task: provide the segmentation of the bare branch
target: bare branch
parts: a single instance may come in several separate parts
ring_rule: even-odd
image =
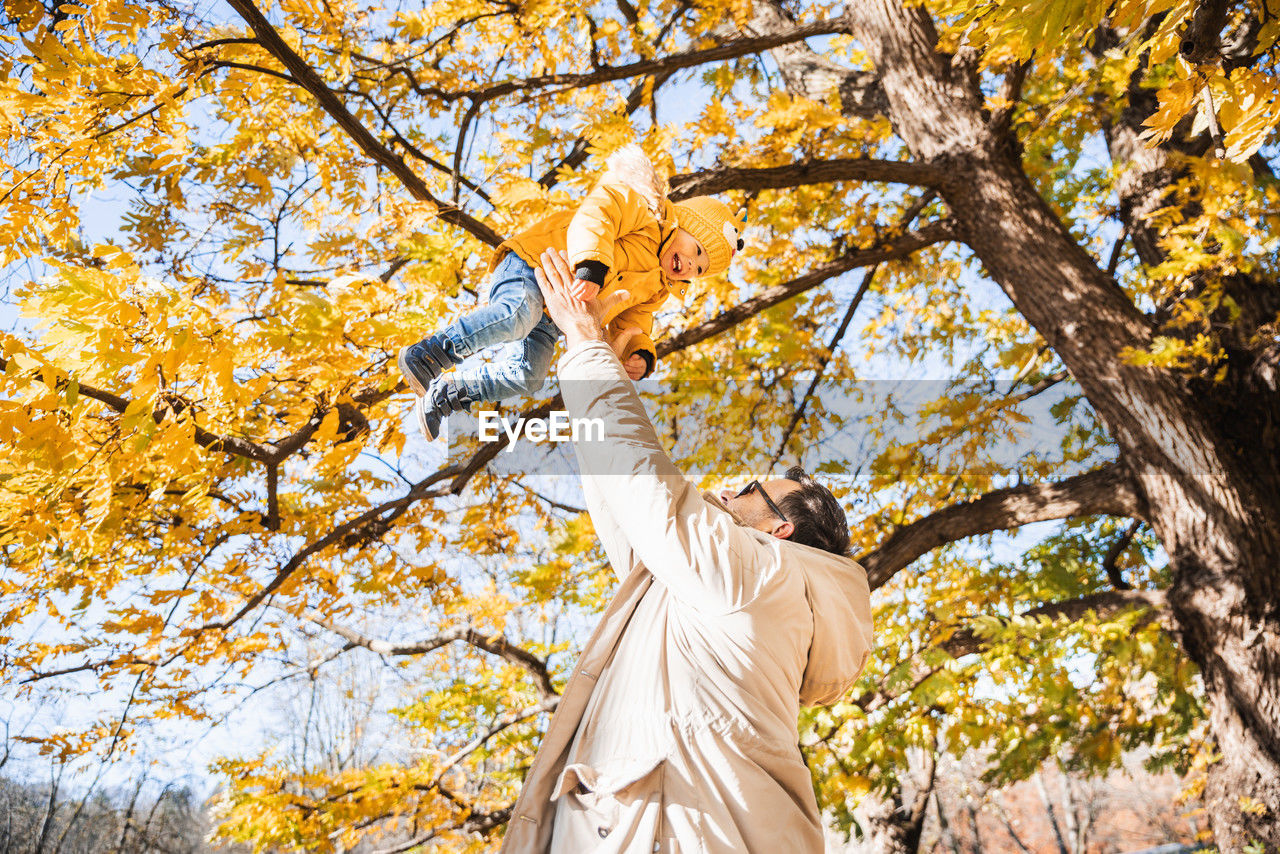
[[[544,696],[541,704],[509,713],[498,718],[482,733],[449,756],[438,771],[435,780],[437,784],[442,780],[445,774],[469,755],[477,750],[501,732],[523,721],[540,714],[552,712],[557,708],[561,698],[557,695]]]
[[[465,97],[481,102],[516,92],[539,90],[555,87],[559,89],[581,88],[643,75],[667,73],[704,64],[731,59],[817,36],[848,32],[848,26],[845,18],[834,18],[796,26],[765,35],[732,39],[715,46],[616,66],[606,66],[588,73],[555,73],[504,82],[473,90],[455,92],[429,91],[447,102]],[[228,0],[235,5],[247,0]]]
[[[1008,406],[1023,402],[1037,396],[1067,379],[1069,375],[1066,371],[1058,371],[1043,377],[1030,388],[1015,395],[1011,395],[1001,402],[1003,406]]]
[[[857,309],[868,290],[878,269],[878,265],[872,265],[867,271],[860,286],[819,362],[813,379],[792,416],[769,466],[770,471],[779,462],[785,450],[787,443],[803,416],[808,403],[817,389],[827,365],[847,330]],[[898,228],[906,228],[936,195],[936,191],[929,191],[910,205],[899,220]]]
[[[582,513],[587,512],[586,508],[570,505],[563,503],[544,495],[521,481],[515,479],[514,484],[550,506],[561,511],[577,515]]]
[[[1084,515],[1142,516],[1144,512],[1139,496],[1124,469],[1116,463],[1057,483],[1029,484],[995,490],[979,498],[944,508],[898,529],[876,549],[857,559],[866,568],[871,589],[881,586],[898,571],[935,548],[960,539],[1018,527],[1033,522]]]
[[[210,69],[225,68],[230,68],[268,75],[292,84],[301,85],[300,81],[288,74],[269,68],[249,63],[227,60],[215,60],[208,63]]]
[[[1103,561],[1102,568],[1114,588],[1118,590],[1131,590],[1132,586],[1121,575],[1117,564],[1120,556],[1128,547],[1143,523],[1141,520],[1134,520],[1126,530],[1110,547]]]
[[[365,101],[381,121],[383,126],[390,135],[390,142],[403,148],[408,154],[448,176],[458,184],[464,186],[486,202],[492,203],[490,195],[479,185],[465,176],[457,174],[455,170],[442,162],[427,154],[400,133],[387,111],[371,94],[350,86],[342,91]],[[455,205],[457,195],[455,187]]]
[[[97,672],[105,669],[131,665],[143,665],[147,667],[155,667],[157,662],[126,654],[117,657],[83,663],[49,671],[34,671],[28,676],[20,680],[19,684],[27,684],[74,673],[85,672]]]
[[[824,372],[847,330],[856,311],[874,279],[878,266],[874,265],[867,269],[862,282],[850,303],[837,329],[833,335],[814,372],[814,376],[796,408],[784,432],[769,466],[770,472],[780,460],[792,435],[802,419],[809,402],[821,381]]]
[[[674,176],[670,181],[672,199],[678,199],[735,189],[754,190],[785,188],[803,185],[847,181],[877,181],[921,185],[936,184],[944,178],[943,169],[936,165],[918,162],[882,160],[867,158],[843,158],[831,160],[813,160],[766,168],[747,168],[727,167]]]
[[[370,638],[348,627],[336,624],[319,612],[312,612],[306,616],[311,621],[339,635],[349,642],[384,656],[409,656],[422,655],[459,641],[464,642],[481,650],[504,659],[526,670],[534,677],[540,696],[544,699],[558,696],[550,677],[545,661],[499,635],[489,636],[470,628],[453,630],[422,641],[411,643],[394,643]]]

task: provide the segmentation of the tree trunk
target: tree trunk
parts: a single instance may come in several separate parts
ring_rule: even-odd
[[[867,850],[883,854],[917,854],[923,823],[923,815],[914,823],[907,814],[899,797],[891,799],[864,799],[863,813],[866,819]]]
[[[983,96],[972,73],[973,56],[941,56],[933,23],[922,6],[905,7],[900,0],[862,0],[848,7],[850,31],[863,44],[876,70],[874,81],[858,70],[834,82],[831,64],[812,63],[798,44],[786,55],[774,54],[793,92],[812,94],[835,88],[849,117],[861,117],[869,105],[887,102],[887,116],[915,159],[941,168],[946,178],[937,188],[952,212],[960,235],[1024,317],[1058,353],[1113,436],[1152,527],[1170,559],[1174,582],[1168,592],[1180,643],[1202,674],[1212,730],[1222,759],[1211,766],[1205,802],[1217,844],[1224,851],[1240,851],[1254,839],[1280,850],[1280,539],[1280,440],[1280,344],[1242,345],[1248,334],[1228,342],[1229,376],[1216,384],[1126,364],[1125,348],[1147,349],[1157,326],[1131,303],[1112,277],[1077,244],[1022,171],[1016,144],[982,114]],[[1127,164],[1119,188],[1125,223],[1143,260],[1157,261],[1163,253],[1144,216],[1162,202],[1177,171],[1162,152],[1145,150],[1136,134],[1142,113],[1151,109],[1150,97],[1135,85],[1138,98],[1107,134],[1110,153]],[[1243,331],[1274,319],[1280,300],[1280,288],[1237,275],[1224,282],[1246,318]],[[749,25],[760,30],[775,26],[769,12],[758,12]],[[777,4],[759,0],[757,10]]]
[[[940,834],[943,841],[952,854],[961,854],[954,835],[951,830],[950,825],[943,808],[940,795],[935,791],[933,794],[933,801],[937,817],[939,822]]]
[[[863,808],[868,828],[867,835],[871,851],[881,854],[917,854],[931,795],[936,797],[935,786],[937,766],[936,757],[927,752],[923,754],[922,782],[914,787],[914,791],[908,804],[905,789],[901,787],[886,799],[865,799]]]
[[[1133,367],[1122,358],[1125,348],[1145,349],[1154,329],[1106,272],[1074,241],[1022,171],[1011,144],[987,126],[981,94],[965,60],[935,53],[936,31],[923,7],[904,8],[898,0],[866,0],[850,7],[851,29],[868,51],[888,99],[894,128],[917,159],[944,166],[948,179],[938,188],[956,219],[962,237],[1017,308],[1059,354],[1112,434],[1147,506],[1147,517],[1169,556],[1175,579],[1169,593],[1181,642],[1203,675],[1213,731],[1223,758],[1211,767],[1207,805],[1218,846],[1236,852],[1255,839],[1280,848],[1280,601],[1276,558],[1280,558],[1280,474],[1276,469],[1277,400],[1270,375],[1203,387],[1169,371]],[[1254,365],[1234,365],[1237,374],[1253,371]],[[1250,798],[1257,807],[1243,810],[1241,798]]]
[[[1071,854],[1067,847],[1061,827],[1058,821],[1056,811],[1041,772],[1037,771],[1033,776],[1042,803],[1045,808],[1055,840],[1059,854]]]

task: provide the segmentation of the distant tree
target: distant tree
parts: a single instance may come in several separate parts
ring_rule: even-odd
[[[141,784],[128,790],[110,793],[98,790],[76,797],[76,790],[62,779],[60,766],[49,783],[19,782],[9,778],[0,778],[0,851],[36,854],[127,854],[150,851],[165,854],[193,854],[207,850],[205,838],[209,828],[202,804],[195,800],[189,788],[168,786],[157,792],[146,792]]]

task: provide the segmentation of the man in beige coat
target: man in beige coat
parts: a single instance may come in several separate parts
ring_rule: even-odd
[[[644,408],[598,322],[603,307],[571,297],[572,276],[562,255],[549,253],[539,276],[549,314],[567,338],[558,370],[565,405],[572,418],[602,418],[606,441],[575,443],[587,506],[621,585],[579,658],[515,805],[502,848],[511,854],[609,852],[706,852],[712,854],[819,852],[823,848],[821,820],[808,771],[798,749],[797,716],[800,707],[839,700],[862,670],[871,648],[869,590],[864,570],[849,558],[844,515],[830,493],[797,472],[717,498],[699,493],[665,454]],[[799,543],[798,538],[821,544],[831,551]]]

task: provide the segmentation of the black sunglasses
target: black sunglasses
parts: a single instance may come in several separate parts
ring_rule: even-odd
[[[738,493],[736,497],[741,497],[746,495],[754,489],[758,490],[760,494],[771,510],[780,518],[785,522],[789,523],[789,519],[785,515],[768,495],[758,480],[754,480],[748,484]]]

